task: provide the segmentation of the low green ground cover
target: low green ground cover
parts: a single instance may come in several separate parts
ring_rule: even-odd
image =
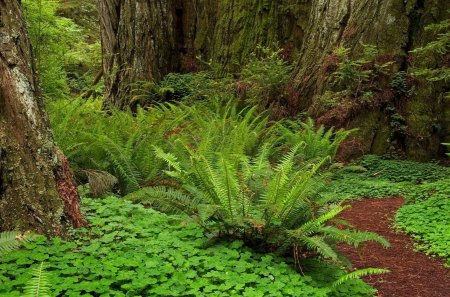
[[[32,243],[25,243],[26,248],[14,251],[2,257],[0,275],[0,296],[21,296],[24,287],[31,277],[31,267],[37,267],[44,261],[53,296],[371,296],[375,290],[360,280],[350,280],[335,289],[331,289],[331,283],[346,273],[335,267],[313,260],[303,263],[304,276],[294,269],[295,265],[288,260],[271,254],[258,254],[243,246],[243,242],[237,241],[218,244],[207,247],[202,246],[208,241],[203,234],[202,229],[178,216],[169,216],[115,197],[101,199],[84,199],[83,204],[92,229],[78,231],[74,234],[75,240],[70,243],[59,238],[51,240],[42,238]]]

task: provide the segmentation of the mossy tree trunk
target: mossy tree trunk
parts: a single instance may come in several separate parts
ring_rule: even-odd
[[[313,0],[311,6],[305,38],[293,77],[292,83],[298,94],[294,111],[310,109],[330,87],[330,76],[323,71],[334,49],[343,46],[350,48],[350,56],[354,57],[361,53],[363,44],[376,45],[385,58],[391,58],[395,63],[395,71],[407,71],[411,64],[411,50],[428,42],[433,38],[432,33],[423,31],[426,25],[437,22],[447,17],[450,6],[450,2],[445,0]],[[340,124],[346,127],[359,127],[358,139],[362,147],[357,147],[361,152],[382,154],[394,148],[405,151],[408,157],[420,160],[426,160],[439,156],[440,142],[449,137],[448,128],[445,123],[445,110],[448,114],[448,106],[442,98],[442,88],[435,85],[420,83],[415,87],[417,91],[408,98],[400,98],[391,92],[389,84],[385,84],[381,94],[385,97],[377,103],[362,105],[358,108],[354,105],[340,106],[326,115],[329,125]],[[399,117],[406,128],[402,136],[394,135]],[[315,114],[316,118],[323,115]]]
[[[257,45],[270,46],[280,46],[286,49],[286,56],[293,56],[296,49],[302,45],[303,27],[306,22],[308,4],[299,4],[294,0],[280,0],[276,1],[256,0],[166,0],[162,1],[142,0],[98,0],[98,7],[100,18],[103,55],[103,65],[105,76],[105,105],[111,104],[123,109],[129,101],[132,84],[137,81],[158,81],[170,72],[189,72],[199,70],[206,63],[212,62],[217,64],[224,70],[238,70]]]
[[[48,120],[34,71],[34,62],[32,56],[31,46],[28,38],[22,13],[22,8],[19,0],[1,0],[0,5],[0,231],[17,229],[24,230],[31,230],[52,235],[63,233],[64,227],[69,225],[80,226],[85,224],[79,210],[79,196],[72,181],[67,162],[64,157],[55,146],[52,139]]]

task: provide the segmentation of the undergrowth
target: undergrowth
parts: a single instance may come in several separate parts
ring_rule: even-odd
[[[176,155],[180,158],[190,159],[184,152],[184,146],[188,146],[200,152],[226,152],[230,154],[243,154],[250,157],[255,155],[260,147],[266,142],[271,146],[270,159],[276,159],[299,142],[306,143],[299,151],[302,160],[309,160],[329,156],[334,157],[337,148],[350,132],[341,130],[335,131],[318,127],[310,120],[304,123],[292,120],[274,123],[269,120],[267,113],[258,111],[256,107],[247,107],[237,102],[218,98],[208,101],[201,101],[189,106],[183,103],[155,105],[145,110],[139,107],[134,113],[130,110],[123,112],[111,108],[109,113],[100,110],[101,101],[63,100],[51,103],[48,107],[57,144],[70,160],[81,182],[86,182],[88,178],[95,184],[94,176],[88,174],[93,170],[106,172],[118,179],[118,188],[114,190],[123,196],[142,187],[164,183],[162,172],[165,168],[164,162],[155,156],[153,147],[157,146]]]
[[[0,296],[22,296],[26,286],[33,274],[29,268],[39,268],[43,260],[46,264],[46,272],[48,281],[51,285],[52,296],[312,296],[372,296],[374,290],[359,280],[349,280],[336,288],[332,287],[333,282],[346,274],[337,268],[312,260],[304,263],[303,269],[305,277],[298,273],[289,259],[283,259],[271,254],[258,254],[245,247],[241,241],[227,242],[208,247],[204,246],[207,240],[200,228],[177,216],[169,216],[114,197],[99,200],[84,199],[83,206],[92,229],[76,231],[73,242],[66,242],[59,238],[51,240],[41,237],[30,243],[24,243],[25,249],[13,251],[0,259],[1,266],[0,277]]]

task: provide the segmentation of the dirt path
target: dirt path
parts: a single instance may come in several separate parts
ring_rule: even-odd
[[[390,249],[385,249],[379,245],[370,243],[360,251],[360,255],[352,248],[343,245],[338,247],[351,261],[356,268],[369,267],[388,268],[392,273],[369,277],[364,279],[379,290],[378,296],[383,297],[450,297],[450,270],[443,267],[443,261],[426,256],[427,255],[413,251],[413,242],[410,237],[396,232],[390,228],[396,212],[405,201],[401,198],[392,198],[388,199],[367,199],[351,203],[352,208],[343,212],[341,216],[359,229],[376,232],[389,240],[391,244]]]

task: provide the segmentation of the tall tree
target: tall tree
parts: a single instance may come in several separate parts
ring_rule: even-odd
[[[290,52],[300,47],[303,28],[306,22],[305,13],[308,7],[307,3],[297,4],[298,0],[280,0],[276,1],[244,0],[221,1],[213,0],[170,0],[164,1],[142,0],[98,0],[103,54],[103,66],[105,77],[105,104],[112,104],[120,108],[126,106],[128,102],[132,83],[141,80],[159,80],[169,72],[187,72],[194,71],[202,67],[200,60],[219,64],[225,70],[236,70],[246,60],[257,45],[270,46],[277,45],[286,48]]]
[[[383,154],[395,147],[405,152],[408,157],[419,160],[428,160],[439,156],[442,147],[440,143],[450,139],[450,128],[448,124],[448,115],[450,111],[450,102],[443,99],[444,89],[438,84],[433,84],[416,81],[416,88],[407,97],[395,91],[391,81],[379,82],[376,86],[380,89],[369,102],[348,101],[322,113],[310,108],[316,107],[324,93],[334,88],[331,77],[326,71],[327,65],[335,68],[333,50],[339,47],[349,48],[349,56],[355,58],[362,53],[364,44],[377,45],[379,52],[377,58],[381,63],[392,60],[394,72],[406,74],[414,60],[410,51],[434,39],[433,33],[424,30],[427,25],[449,17],[450,2],[445,0],[426,1],[422,0],[407,1],[399,0],[312,0],[304,42],[300,52],[300,56],[291,82],[297,92],[296,106],[293,111],[308,110],[325,124],[359,128],[357,150],[367,153]],[[397,81],[405,86],[411,77],[397,75]]]
[[[71,225],[78,227],[85,224],[79,209],[79,195],[73,182],[67,161],[54,144],[49,126],[48,117],[44,110],[44,106],[37,81],[31,47],[26,29],[20,0],[0,0],[0,230],[11,230],[15,229],[32,230],[52,235],[63,233],[64,227]]]

